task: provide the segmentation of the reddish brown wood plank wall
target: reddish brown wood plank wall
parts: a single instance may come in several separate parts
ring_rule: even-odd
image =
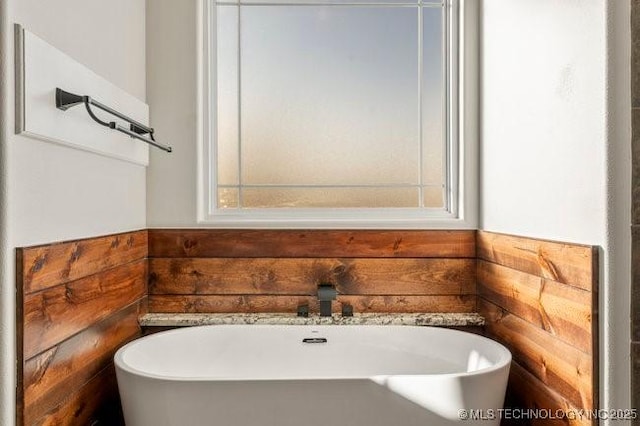
[[[153,229],[149,231],[149,312],[295,312],[300,304],[309,304],[312,311],[317,311],[316,295],[318,283],[333,283],[340,294],[333,308],[338,312],[342,303],[352,304],[355,312],[474,312],[476,303],[475,231],[361,231],[222,230],[173,230]]]
[[[117,425],[122,422],[112,361],[115,351],[125,343],[139,336],[138,316],[146,310],[147,276],[147,230],[18,249],[17,253],[18,335],[18,366],[17,419],[19,425],[87,425],[99,420],[102,424]]]
[[[510,348],[514,361],[512,366],[508,393],[514,405],[521,407],[571,410],[598,408],[597,283],[598,279],[597,252],[596,247],[546,241],[479,231],[477,235],[477,250],[478,310],[486,319],[485,334]],[[554,424],[592,424],[586,420],[570,422],[556,419]],[[546,419],[530,422],[535,425],[553,424]]]
[[[95,420],[118,425],[117,394],[111,358],[118,347],[141,334],[136,318],[142,312],[285,312],[295,312],[298,305],[307,303],[317,312],[316,289],[320,282],[334,283],[340,295],[333,308],[339,312],[341,303],[351,304],[356,312],[472,312],[477,310],[487,318],[486,334],[508,346],[514,355],[509,392],[524,407],[564,409],[597,408],[597,253],[594,247],[567,244],[474,231],[393,231],[175,230],[156,229],[26,248],[17,250],[19,358],[18,424],[89,424]]]

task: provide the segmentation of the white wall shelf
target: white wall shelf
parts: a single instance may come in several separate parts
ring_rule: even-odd
[[[63,111],[56,108],[55,96],[57,87],[62,87],[75,93],[87,93],[141,123],[148,124],[149,109],[146,104],[103,78],[91,70],[16,23],[15,28],[16,53],[16,133],[41,140],[96,153],[146,166],[149,161],[149,150],[147,145],[128,136],[98,125],[88,117],[84,108],[77,108],[67,111]]]

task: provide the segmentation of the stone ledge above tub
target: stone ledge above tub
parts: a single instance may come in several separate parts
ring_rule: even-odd
[[[287,325],[393,325],[426,326],[460,327],[471,326],[483,326],[485,322],[484,317],[476,313],[363,313],[348,317],[337,315],[330,317],[321,317],[317,315],[312,315],[308,317],[300,317],[290,313],[226,313],[222,314],[210,313],[148,313],[139,317],[140,326],[157,326],[166,327],[175,326],[226,325],[252,324]]]

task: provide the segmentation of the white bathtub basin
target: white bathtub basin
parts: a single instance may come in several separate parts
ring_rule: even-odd
[[[509,351],[498,343],[477,335],[443,328],[400,326],[314,326],[222,325],[178,329],[151,335],[129,343],[116,353],[115,361],[118,383],[127,426],[317,426],[324,425],[363,426],[418,425],[422,426],[473,425],[459,410],[502,408],[511,358]],[[483,426],[498,425],[498,419],[476,423]],[[304,343],[302,339],[311,339],[317,343]]]

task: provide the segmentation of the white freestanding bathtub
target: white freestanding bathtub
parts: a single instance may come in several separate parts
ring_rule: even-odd
[[[488,410],[502,408],[511,358],[508,350],[496,342],[477,335],[443,328],[406,326],[336,326],[220,325],[178,329],[143,337],[124,346],[115,355],[117,379],[127,426],[378,426],[498,425],[500,420],[486,421]],[[482,409],[485,420],[474,421],[467,418],[471,409]]]

